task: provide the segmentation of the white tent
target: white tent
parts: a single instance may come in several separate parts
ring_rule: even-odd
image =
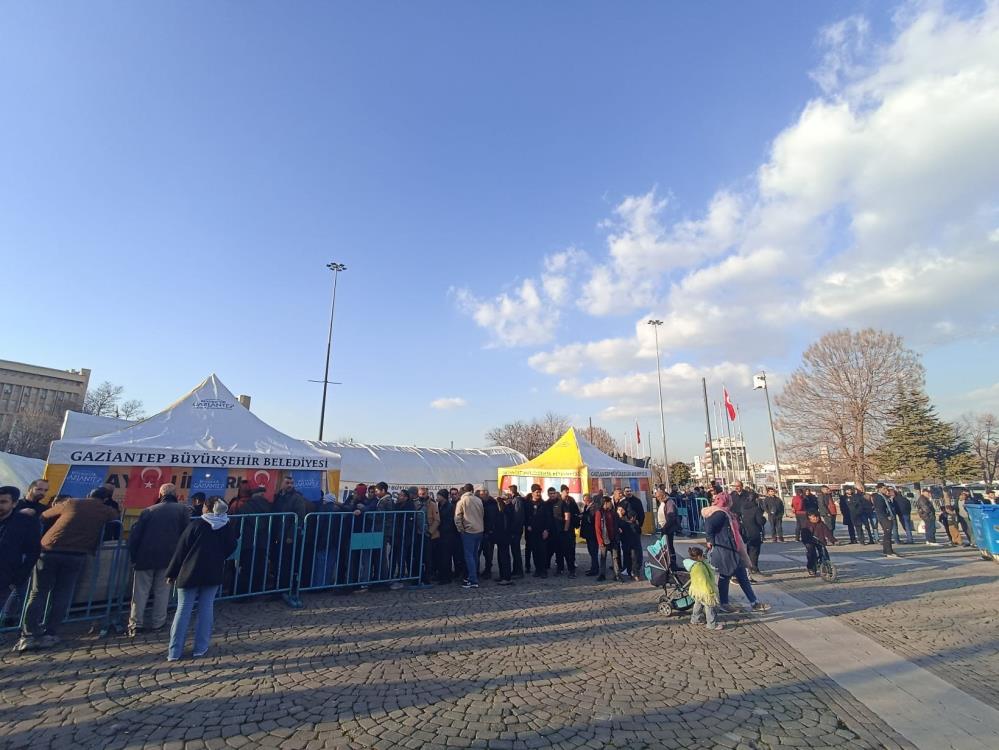
[[[393,489],[424,486],[432,490],[457,486],[467,483],[487,485],[495,490],[497,469],[502,466],[525,461],[523,454],[507,447],[494,447],[482,449],[446,449],[385,445],[374,445],[339,442],[309,442],[315,447],[338,453],[341,457],[341,487],[347,492],[360,482],[368,484],[384,481]]]
[[[111,417],[99,416],[73,411],[66,411],[60,435],[61,440],[76,440],[94,437],[118,431],[134,425],[137,421],[124,420]]]
[[[42,459],[30,458],[8,453],[0,452],[0,486],[13,486],[18,488],[23,495],[26,489],[31,482],[42,477],[45,463]]]
[[[324,474],[326,488],[336,487],[341,459],[336,453],[309,445],[271,427],[241,405],[233,394],[213,374],[171,406],[158,414],[115,431],[90,437],[71,437],[52,442],[47,471],[53,491],[69,482],[73,489],[62,490],[76,495],[78,485],[117,481],[106,478],[113,467],[129,467],[128,471],[114,472],[123,496],[131,496],[140,482],[148,487],[170,475],[186,489],[235,491],[233,479],[237,474],[251,482],[264,484],[272,489],[280,472],[311,472]],[[80,479],[73,479],[75,470]]]

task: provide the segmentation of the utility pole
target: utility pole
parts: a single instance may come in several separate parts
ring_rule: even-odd
[[[670,468],[667,455],[665,423],[662,387],[660,354],[659,350],[658,333],[659,327],[663,325],[663,320],[654,319],[647,322],[652,326],[655,334],[656,357],[657,361],[657,372],[659,396],[661,423],[663,446],[664,478],[665,490],[668,494],[671,490]]]
[[[338,275],[340,271],[345,271],[347,267],[343,264],[335,262],[329,262],[326,267],[333,272],[333,282],[332,299],[327,347],[325,365],[325,372],[323,382],[323,390],[319,431],[319,441],[323,442],[328,386],[330,384],[329,377],[329,373],[336,295]]]
[[[713,444],[710,415],[706,387],[706,379],[702,377],[702,384],[707,432],[709,466],[705,467],[705,471],[709,472],[707,479],[709,483],[714,480],[715,466],[713,450]]]
[[[754,377],[754,389],[763,389],[765,394],[768,411],[768,415],[771,434],[773,451],[777,481],[777,489],[779,497],[783,498],[784,494],[775,431],[765,371],[762,371]]]

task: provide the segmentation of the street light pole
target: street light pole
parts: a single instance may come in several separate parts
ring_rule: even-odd
[[[762,388],[765,394],[768,411],[768,415],[771,434],[777,481],[777,489],[779,497],[783,498],[783,490],[781,473],[779,461],[778,450],[767,383],[765,370],[761,372],[755,376],[754,389]]]
[[[667,493],[671,491],[671,480],[669,472],[670,469],[667,455],[665,423],[663,399],[661,375],[661,368],[658,337],[658,328],[664,324],[662,320],[654,319],[647,322],[653,327],[655,338],[657,365],[657,373],[659,396],[663,449],[665,488]]]
[[[324,425],[326,409],[329,372],[336,294],[338,275],[340,271],[345,271],[347,267],[343,264],[335,262],[330,262],[326,266],[329,270],[333,271],[333,286],[330,318],[323,384],[323,391],[319,430],[319,441],[322,442],[324,434]]]

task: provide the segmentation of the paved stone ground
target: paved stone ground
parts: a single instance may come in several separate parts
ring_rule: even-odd
[[[207,660],[166,664],[162,640],[97,642],[84,638],[77,649],[25,657],[6,657],[2,665],[0,696],[6,705],[0,730],[9,747],[218,747],[227,746],[322,747],[744,747],[811,746],[894,747],[906,744],[844,693],[809,667],[806,659],[775,642],[764,625],[746,617],[720,635],[654,614],[655,589],[643,584],[597,586],[582,577],[571,583],[557,579],[505,589],[487,586],[470,593],[455,589],[309,597],[309,610],[291,612],[278,605],[221,605],[218,646]]]
[[[885,560],[872,546],[848,545],[834,547],[831,554],[840,574],[835,584],[830,585],[804,575],[804,549],[799,545],[765,544],[761,568],[775,572],[766,579],[823,613],[840,619],[856,630],[993,707],[999,708],[999,564],[981,559],[977,551],[944,547],[933,548],[920,545],[896,545],[900,560]]]
[[[103,641],[77,631],[66,648],[42,654],[0,656],[0,748],[251,748],[619,747],[636,748],[911,748],[909,743],[772,633],[765,622],[781,614],[731,616],[720,634],[655,614],[657,591],[645,583],[599,585],[584,577],[572,581],[556,578],[465,592],[454,586],[409,591],[307,596],[305,610],[292,611],[277,603],[219,604],[214,647],[206,659],[165,662],[165,635]],[[977,668],[975,694],[993,692],[997,671],[991,656],[980,663],[974,650],[993,639],[988,618],[997,604],[995,563],[952,567],[973,560],[970,554],[941,549],[938,561],[887,565],[873,561],[843,565],[844,583],[830,586],[802,577],[786,557],[775,558],[773,581],[890,647],[897,647],[889,634],[902,628],[945,638],[949,654],[915,636],[897,648],[912,658],[925,657],[924,666],[955,682],[962,668]],[[800,545],[766,545],[766,554],[799,554]],[[981,596],[991,597],[989,608],[980,608]]]

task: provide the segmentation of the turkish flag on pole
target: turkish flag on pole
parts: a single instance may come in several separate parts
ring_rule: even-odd
[[[639,426],[637,419],[636,422],[636,434],[637,444],[641,445],[641,438]]]
[[[736,412],[735,408],[730,399],[727,389],[723,385],[724,404],[730,421],[736,421]]]

